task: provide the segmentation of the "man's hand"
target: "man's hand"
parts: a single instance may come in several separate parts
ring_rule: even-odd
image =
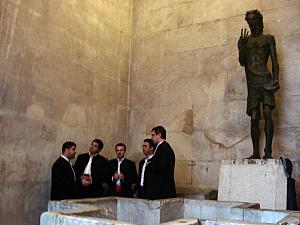
[[[246,28],[243,29],[242,27],[241,31],[241,35],[238,42],[238,48],[240,49],[245,48],[249,33]]]
[[[92,178],[93,177],[84,175],[80,177],[82,185],[85,186],[90,186],[92,183]]]
[[[119,179],[119,174],[117,173],[115,173],[113,177],[113,180],[115,180]]]
[[[119,173],[115,173],[113,177],[114,180],[121,179],[119,180],[123,180],[124,179],[124,175],[121,173],[117,174]]]
[[[122,180],[124,179],[124,176],[121,172],[119,175],[119,179]]]

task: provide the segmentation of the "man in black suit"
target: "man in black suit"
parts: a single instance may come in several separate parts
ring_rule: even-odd
[[[139,172],[137,186],[137,194],[138,198],[143,198],[147,199],[148,197],[148,192],[152,193],[151,192],[151,189],[148,188],[152,185],[148,183],[150,182],[146,182],[150,179],[146,177],[148,176],[147,169],[147,165],[153,156],[154,152],[154,144],[152,140],[153,139],[145,139],[142,146],[144,155],[145,155],[145,158],[139,162]]]
[[[134,162],[125,158],[126,147],[124,143],[119,143],[115,146],[115,150],[117,158],[111,160],[110,162],[111,176],[112,182],[111,191],[112,195],[120,197],[133,197],[133,184],[135,184],[137,180],[137,176],[136,167]]]
[[[174,152],[170,145],[166,141],[166,132],[165,128],[161,126],[156,126],[151,131],[151,136],[153,141],[156,145],[155,152],[153,156],[149,161],[146,168],[147,174],[147,189],[149,189],[147,196],[148,199],[153,199],[172,198],[176,197],[176,191],[174,178],[175,156]]]
[[[103,142],[99,139],[94,139],[91,144],[88,153],[80,154],[77,159],[74,167],[77,179],[78,190],[79,194],[77,195],[81,198],[88,198],[99,197],[103,196],[104,191],[103,186],[110,183],[110,177],[109,164],[107,159],[100,155],[100,152],[103,148]]]
[[[76,149],[76,145],[74,142],[68,141],[63,144],[62,149],[62,154],[55,162],[52,167],[51,176],[51,195],[50,199],[53,200],[58,200],[76,198],[76,179],[74,171],[69,159],[74,159],[77,151]]]

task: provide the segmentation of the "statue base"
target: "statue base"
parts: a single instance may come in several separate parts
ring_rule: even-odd
[[[220,167],[219,179],[218,200],[221,201],[233,201],[255,203],[259,203],[261,209],[269,209],[284,210],[286,209],[287,189],[287,180],[282,163],[279,159],[270,159],[266,160],[256,159],[244,159],[240,160],[223,160]]]

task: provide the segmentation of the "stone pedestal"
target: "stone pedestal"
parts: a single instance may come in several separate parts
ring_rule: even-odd
[[[244,159],[242,160],[226,160],[222,161],[220,168],[218,198],[219,201],[234,201],[255,203],[259,203],[262,209],[273,209],[286,210],[287,184],[287,179],[285,175],[283,165],[279,159],[263,160],[258,160]]]

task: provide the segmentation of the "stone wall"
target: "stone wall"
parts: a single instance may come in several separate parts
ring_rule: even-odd
[[[300,51],[300,0],[247,0],[243,1],[235,0],[213,0],[209,1],[197,0],[140,0],[133,2],[133,20],[132,61],[130,79],[130,104],[129,145],[136,153],[131,156],[137,160],[142,158],[141,147],[142,140],[149,135],[151,127],[160,124],[165,126],[168,132],[167,139],[173,147],[176,153],[176,179],[177,187],[191,188],[200,190],[217,189],[218,185],[218,177],[220,161],[224,159],[239,159],[252,155],[252,147],[250,133],[250,119],[246,114],[246,104],[247,90],[244,69],[239,65],[237,44],[241,28],[248,27],[244,19],[246,11],[252,9],[260,9],[264,17],[265,32],[275,35],[277,43],[277,48],[280,67],[280,76],[281,90],[276,94],[277,102],[277,107],[274,111],[275,123],[275,134],[273,148],[273,157],[285,156],[295,161],[294,176],[297,180],[297,189],[300,193],[300,82],[300,69],[299,65]]]
[[[300,0],[246,0],[242,1],[216,0],[135,0],[107,0],[97,1],[67,0],[63,1],[23,0],[1,0],[0,5],[0,173],[2,180],[0,187],[0,224],[37,224],[40,212],[45,210],[49,195],[51,165],[60,153],[61,144],[68,139],[77,141],[79,153],[86,151],[92,138],[101,137],[105,143],[104,155],[113,158],[112,146],[120,140],[129,143],[128,156],[137,161],[143,157],[141,150],[142,140],[149,135],[150,129],[159,123],[168,129],[168,140],[173,146],[177,156],[176,179],[178,187],[206,190],[217,187],[219,166],[222,159],[242,158],[251,155],[251,143],[249,131],[250,119],[245,115],[246,99],[246,86],[243,68],[239,66],[237,44],[241,28],[247,26],[244,20],[244,12],[255,7],[263,11],[266,32],[276,36],[280,67],[281,90],[276,95],[278,104],[274,112],[276,123],[274,146],[274,157],[285,156],[296,161],[294,177],[298,179],[297,186],[300,194],[300,116],[299,36]],[[130,82],[130,91],[128,99],[128,82]]]
[[[50,192],[50,173],[51,165],[61,153],[61,146],[65,140],[73,140],[77,142],[79,153],[86,151],[92,138],[101,137],[105,144],[104,155],[111,157],[111,147],[118,141],[127,141],[128,84],[131,26],[131,0],[109,0],[102,1],[62,0],[0,0],[0,164],[0,224],[38,224],[40,213],[46,210]]]

